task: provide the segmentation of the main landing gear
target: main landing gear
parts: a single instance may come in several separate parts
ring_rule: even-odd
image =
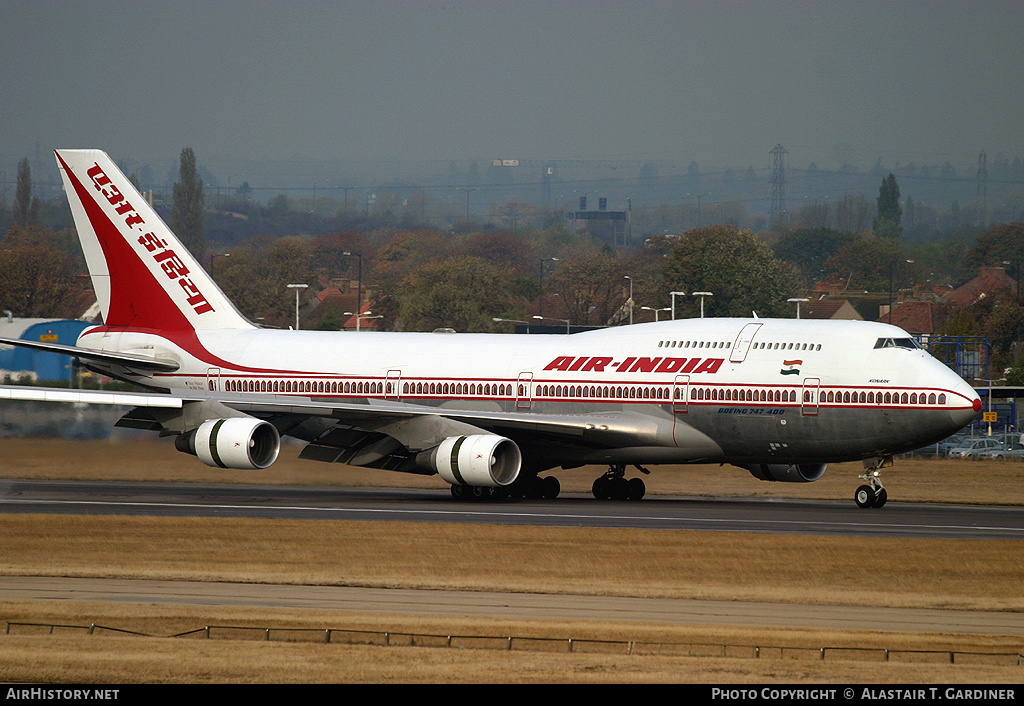
[[[885,505],[887,500],[887,492],[881,483],[880,476],[880,468],[893,464],[891,457],[882,460],[876,459],[864,461],[865,472],[857,477],[863,480],[867,480],[867,484],[859,486],[855,493],[855,503],[862,508],[879,508]]]
[[[625,464],[611,465],[606,473],[594,481],[592,491],[594,497],[600,500],[639,500],[644,497],[646,490],[645,482],[639,478],[625,479]],[[650,474],[647,469],[637,465],[636,468],[644,474]]]
[[[454,499],[460,501],[490,502],[511,499],[556,499],[560,492],[560,483],[555,476],[523,476],[509,486],[497,487],[451,485],[451,494]],[[646,495],[646,485],[641,478],[625,478],[626,464],[610,465],[606,473],[594,481],[592,488],[593,496],[600,500],[640,500]],[[635,468],[647,476],[650,471],[637,464]]]
[[[536,476],[522,477],[510,486],[498,487],[451,485],[451,494],[454,499],[460,501],[488,502],[509,499],[556,499],[560,492],[560,484],[557,478],[553,476],[540,477]]]

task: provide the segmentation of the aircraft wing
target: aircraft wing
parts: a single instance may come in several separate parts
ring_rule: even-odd
[[[155,407],[173,409],[181,409],[184,403],[183,398],[165,394],[155,394],[124,392],[111,392],[96,390],[82,390],[62,388],[52,388],[29,386],[0,386],[0,400],[19,401],[31,401],[117,405],[137,407]]]
[[[136,354],[107,351],[103,351],[53,343],[0,337],[0,345],[9,345],[58,354],[67,355],[84,360],[110,365],[119,365],[129,369],[147,372],[173,372],[179,369],[180,365],[176,361]]]
[[[274,395],[235,393],[212,393],[204,391],[176,391],[164,394],[155,394],[8,385],[0,387],[0,400],[58,402],[65,402],[179,409],[189,404],[201,403],[219,405],[257,417],[291,416],[324,418],[351,425],[373,427],[418,417],[430,417],[451,419],[489,429],[505,428],[543,431],[581,436],[590,431],[636,434],[643,425],[638,423],[622,424],[621,415],[599,416],[544,415],[450,409],[368,398],[365,402],[343,402],[310,398],[279,397]]]
[[[357,401],[288,397],[264,394],[219,392],[195,390],[151,394],[21,386],[0,386],[0,400],[16,400],[132,406],[117,425],[179,434],[210,418],[247,415],[272,422],[283,432],[310,442],[302,457],[361,465],[378,465],[354,463],[355,457],[344,452],[367,444],[369,439],[387,437],[402,445],[404,455],[431,448],[448,436],[488,432],[551,449],[566,445],[595,449],[664,443],[664,421],[650,416],[615,412],[584,415],[555,415],[524,412],[453,409],[371,398]],[[714,456],[721,450],[711,439],[690,428],[687,443],[695,460]],[[392,444],[392,456],[398,448]]]

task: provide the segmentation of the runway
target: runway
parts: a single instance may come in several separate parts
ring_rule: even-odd
[[[871,537],[922,537],[956,539],[1024,539],[1024,508],[891,502],[881,509],[860,509],[851,501],[824,501],[665,496],[649,496],[638,502],[598,501],[586,494],[565,494],[554,500],[528,500],[479,503],[453,501],[447,492],[438,490],[277,486],[271,485],[18,481],[0,481],[0,513],[108,514],[170,516],[273,518],[336,520],[477,523],[517,525],[811,534]]]
[[[437,523],[441,522],[568,527],[594,527],[669,530],[974,539],[1024,539],[1024,508],[890,502],[882,509],[864,510],[849,502],[650,496],[639,502],[602,502],[582,494],[568,494],[551,501],[455,502],[441,490],[75,481],[71,482],[0,480],[0,513],[112,514],[136,516],[282,518]],[[0,576],[0,600],[88,601],[207,606],[266,606],[383,613],[578,620],[619,620],[682,624],[859,629],[1024,636],[1024,613],[809,605],[805,604],[463,591],[413,590],[305,585],[281,585],[81,578]]]
[[[565,620],[632,621],[693,625],[734,625],[848,630],[881,629],[891,632],[922,632],[956,634],[1024,636],[1024,613],[817,605],[731,601],[470,591],[425,590],[354,587],[50,577],[0,577],[0,600],[86,601],[162,605],[280,607],[322,610],[426,615]]]

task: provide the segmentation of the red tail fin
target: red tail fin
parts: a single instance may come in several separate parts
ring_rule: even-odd
[[[99,150],[58,150],[56,154],[71,208],[105,324],[109,326],[158,331],[174,331],[219,328],[249,328],[253,327],[236,309],[109,157]]]

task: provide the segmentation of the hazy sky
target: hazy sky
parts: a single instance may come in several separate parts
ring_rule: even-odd
[[[337,158],[345,160],[580,159],[696,160],[704,171],[725,166],[768,166],[773,145],[784,144],[792,166],[899,163],[971,165],[983,148],[990,158],[1024,156],[1024,2],[710,1],[462,1],[407,0],[232,2],[48,0],[0,0],[1,95],[0,155],[27,155],[36,147],[97,147],[119,159],[164,160],[190,145],[200,157]]]

